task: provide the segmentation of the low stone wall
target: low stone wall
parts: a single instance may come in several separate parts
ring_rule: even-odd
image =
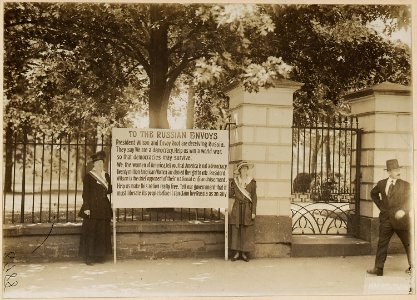
[[[70,224],[65,226],[61,224],[55,224],[52,228],[52,224],[27,224],[23,225],[3,225],[3,254],[13,252],[14,262],[36,262],[49,261],[70,260],[78,257],[78,247],[80,239],[81,224]]]
[[[219,222],[195,223],[185,222],[122,222],[117,225],[117,259],[152,259],[188,257],[197,258],[224,257],[224,223]],[[78,257],[81,223],[69,223],[65,224],[39,224],[3,225],[3,253],[14,252],[15,262],[41,262],[82,260]],[[291,227],[291,218],[282,216],[257,216],[255,231],[255,251],[252,255],[258,258],[265,257],[291,257],[293,242]],[[359,238],[371,243],[371,253],[361,253],[369,255],[375,254],[378,235],[378,219],[361,217],[360,222],[360,228],[372,228],[372,230],[361,230]],[[389,246],[389,253],[405,253],[402,244],[395,234]],[[324,250],[323,256],[327,256]]]
[[[117,243],[116,254],[118,259],[151,259],[188,257],[197,258],[224,257],[224,223],[218,222],[204,222],[197,224],[186,221],[182,222],[122,222],[117,224]],[[3,249],[4,253],[14,252],[15,262],[41,262],[81,260],[78,253],[81,229],[81,223],[68,223],[64,224],[33,224],[3,225]],[[258,216],[256,221],[255,252],[251,254],[256,257],[290,257],[292,236],[291,231],[291,218],[281,216]]]
[[[156,222],[152,224],[132,224],[126,223],[118,225],[117,238],[117,258],[130,258],[149,259],[188,257],[196,258],[217,257],[224,257],[224,223],[206,223],[196,224],[185,222],[172,222],[168,223]]]
[[[118,259],[154,259],[168,257],[224,257],[224,223],[206,223],[196,224],[185,222],[172,222],[168,223],[156,222],[138,223],[130,222],[117,224],[117,246],[116,251]],[[3,225],[3,253],[14,252],[15,262],[43,262],[73,260],[81,260],[78,255],[81,228],[81,224],[73,223],[66,224],[39,224]]]

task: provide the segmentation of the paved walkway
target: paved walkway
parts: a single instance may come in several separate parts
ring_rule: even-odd
[[[254,259],[247,263],[243,261],[230,262],[220,259],[171,259],[149,260],[126,260],[88,266],[80,262],[67,262],[36,264],[18,264],[6,274],[16,273],[16,276],[9,279],[18,281],[17,286],[6,288],[3,298],[41,298],[80,297],[119,297],[214,296],[266,296],[289,295],[367,295],[390,294],[407,295],[412,284],[411,276],[404,273],[407,263],[405,255],[388,256],[383,278],[366,274],[366,268],[373,266],[374,256],[303,258]]]

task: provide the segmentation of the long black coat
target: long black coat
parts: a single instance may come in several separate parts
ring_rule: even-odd
[[[104,257],[106,255],[111,253],[111,235],[110,220],[112,216],[112,211],[110,202],[107,195],[112,192],[109,175],[105,172],[105,178],[107,182],[107,188],[105,185],[95,178],[93,174],[89,172],[84,178],[83,197],[83,204],[78,215],[83,218],[82,231],[80,240],[79,255],[87,258],[88,259],[94,257]],[[88,216],[83,212],[86,210],[90,210],[90,216]]]
[[[110,194],[112,190],[110,179],[110,175],[107,173],[105,173],[105,177],[108,184],[108,189],[103,185],[89,172],[85,175],[83,183],[84,183],[82,196],[83,198],[83,204],[78,215],[83,218],[89,218],[84,212],[86,210],[90,210],[90,219],[112,219],[112,211],[110,202],[106,194]]]
[[[410,184],[404,180],[398,179],[397,180],[394,186],[392,194],[389,198],[385,191],[388,178],[378,182],[376,186],[371,190],[371,197],[373,201],[380,210],[380,222],[388,221],[392,223],[393,228],[406,230],[409,229],[410,222],[411,204],[411,191]],[[400,220],[395,219],[395,215],[398,210],[403,210],[406,214],[403,218],[399,219]]]

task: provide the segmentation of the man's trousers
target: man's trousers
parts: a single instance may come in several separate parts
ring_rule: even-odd
[[[394,233],[396,233],[400,239],[406,251],[409,266],[412,266],[411,262],[410,251],[411,246],[410,241],[411,241],[410,230],[404,230],[394,229],[390,221],[388,220],[380,221],[379,230],[379,236],[378,245],[375,262],[375,267],[382,269],[384,268],[384,264],[386,260],[389,243]]]

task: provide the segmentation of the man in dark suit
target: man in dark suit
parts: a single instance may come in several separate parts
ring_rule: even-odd
[[[387,170],[389,177],[378,182],[371,192],[371,197],[373,201],[380,210],[379,221],[380,219],[379,232],[379,237],[374,269],[367,270],[367,273],[382,276],[385,261],[386,261],[389,242],[394,233],[398,235],[406,251],[409,267],[405,272],[411,272],[411,268],[412,264],[410,254],[411,228],[410,224],[411,216],[411,192],[409,183],[400,179],[401,174],[399,165],[396,159],[386,161]]]

